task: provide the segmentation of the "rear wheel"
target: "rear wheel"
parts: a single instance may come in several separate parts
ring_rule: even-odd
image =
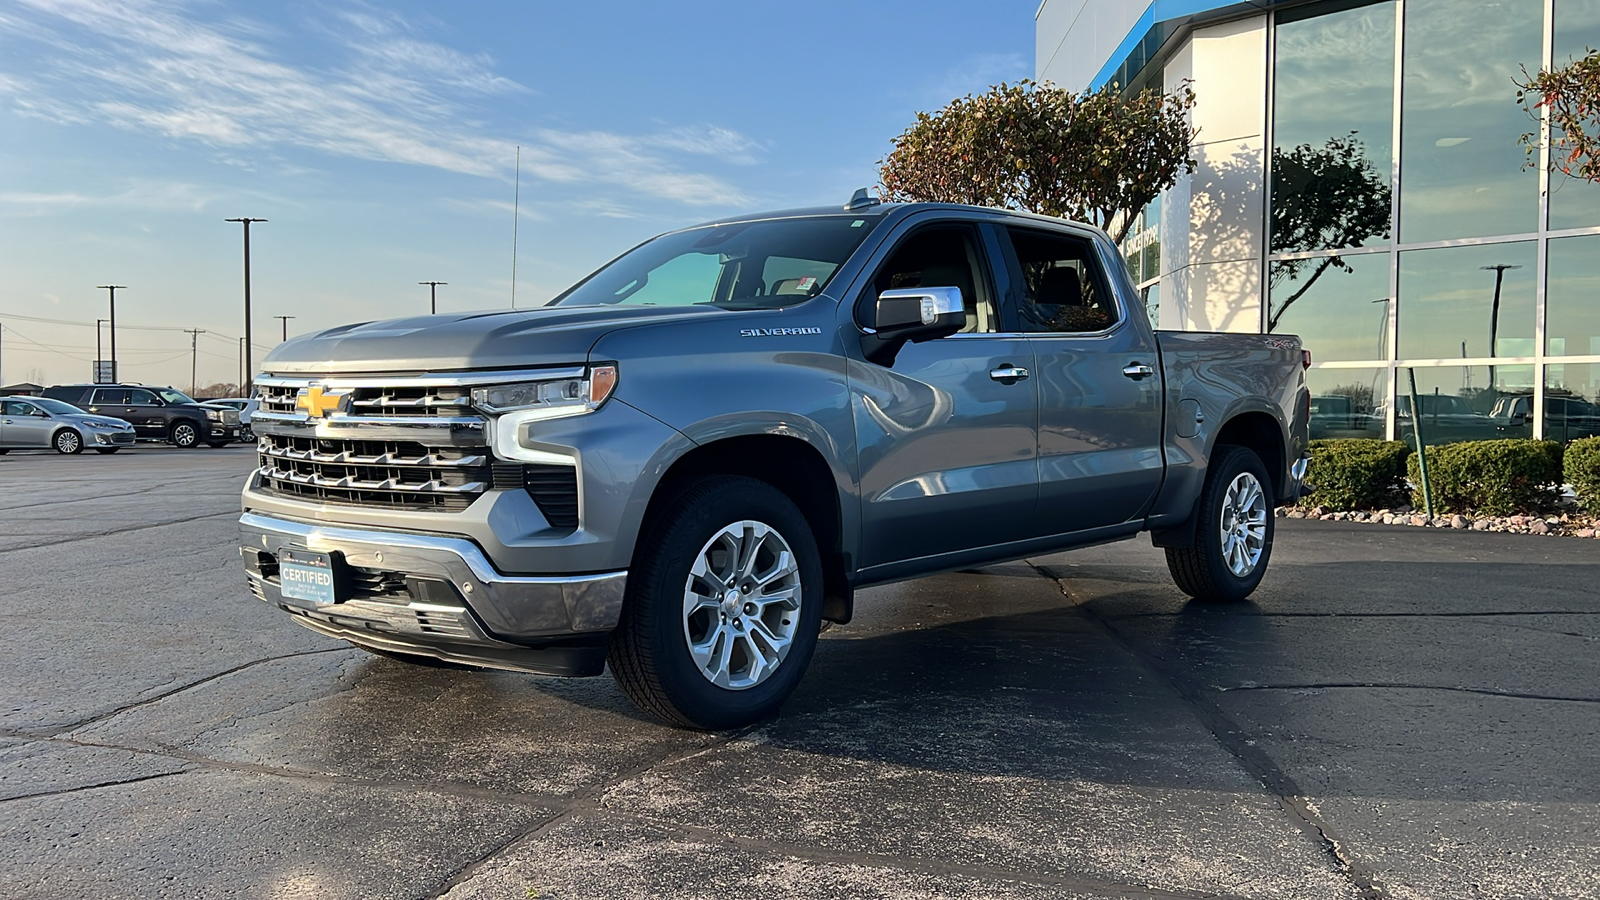
[[[186,420],[180,420],[172,425],[169,435],[169,440],[173,445],[184,449],[193,448],[199,443],[200,433],[197,425],[193,422]]]
[[[1177,587],[1196,600],[1210,602],[1235,602],[1247,598],[1259,584],[1269,563],[1275,526],[1272,481],[1263,463],[1253,451],[1239,446],[1225,445],[1217,447],[1208,470],[1198,507],[1194,543],[1189,547],[1166,549],[1167,564]]]
[[[797,685],[812,657],[819,628],[822,597],[822,566],[811,528],[792,500],[769,484],[746,477],[717,476],[697,480],[678,492],[643,530],[629,579],[622,618],[611,642],[608,661],[619,687],[640,707],[668,721],[701,729],[728,729],[750,724],[774,713]]]
[[[53,439],[53,445],[57,452],[63,454],[80,454],[83,449],[82,437],[76,430],[65,428],[56,433]]]

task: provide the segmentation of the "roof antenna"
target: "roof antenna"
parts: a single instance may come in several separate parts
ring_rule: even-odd
[[[514,215],[511,296],[511,308],[516,309],[515,293],[516,289],[517,254],[517,236],[520,219],[519,203],[520,197],[520,145],[516,145],[516,151],[514,195]]]
[[[856,190],[849,201],[843,208],[847,211],[854,211],[869,208],[873,206],[880,205],[881,201],[875,197],[871,196],[868,188],[861,188]]]

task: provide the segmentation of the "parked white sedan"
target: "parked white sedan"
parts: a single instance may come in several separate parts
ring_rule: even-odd
[[[87,446],[105,455],[134,444],[136,434],[132,425],[121,419],[91,414],[70,404],[49,398],[16,396],[0,398],[0,455],[14,449],[53,448],[63,454],[79,454]]]

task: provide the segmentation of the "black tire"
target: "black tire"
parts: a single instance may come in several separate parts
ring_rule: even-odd
[[[83,449],[83,440],[81,434],[72,428],[63,428],[55,433],[52,439],[52,444],[58,453],[67,455],[80,454]]]
[[[1170,573],[1179,588],[1198,602],[1238,602],[1248,597],[1260,583],[1269,563],[1275,529],[1273,480],[1255,452],[1241,446],[1221,445],[1214,450],[1198,506],[1194,542],[1190,547],[1165,549]],[[1232,565],[1224,552],[1229,533],[1229,523],[1237,521],[1238,516],[1226,516],[1229,512],[1227,496],[1231,486],[1246,476],[1254,479],[1261,492],[1261,503],[1265,513],[1259,557],[1241,575],[1235,564],[1248,559],[1249,550],[1245,549]]]
[[[108,455],[117,453],[122,448],[116,447],[102,448],[98,447],[95,448],[97,453]]]
[[[9,452],[9,448],[0,448],[0,455],[4,455]]]
[[[241,427],[240,438],[241,442],[250,443],[255,443],[257,439],[252,429],[247,425]]]
[[[714,476],[683,484],[643,526],[630,572],[621,620],[611,639],[607,661],[620,688],[642,709],[671,723],[707,730],[723,730],[751,724],[772,715],[792,692],[810,663],[819,630],[823,587],[821,560],[810,525],[789,497],[767,483],[749,477]],[[798,609],[785,610],[775,602],[756,613],[754,603],[740,607],[737,586],[724,595],[733,606],[733,619],[708,620],[717,613],[704,609],[693,618],[685,613],[684,600],[694,567],[708,555],[712,540],[743,522],[761,523],[778,537],[770,546],[762,536],[754,540],[763,555],[785,544],[797,568],[783,583],[798,586]],[[730,661],[728,648],[721,653],[729,675],[741,659],[752,685],[738,689],[716,685],[692,658],[689,645],[697,616],[703,615],[739,656]],[[755,666],[749,648],[756,647],[757,623],[764,629],[791,628],[787,652],[764,674],[750,676]],[[711,596],[715,596],[715,584],[704,582]]]
[[[196,447],[200,441],[200,430],[198,425],[190,420],[179,420],[171,426],[169,433],[169,442],[175,446],[184,449]]]

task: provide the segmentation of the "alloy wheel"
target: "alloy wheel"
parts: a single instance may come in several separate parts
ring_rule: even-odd
[[[701,549],[690,568],[683,595],[683,634],[696,669],[711,683],[729,690],[744,690],[766,682],[780,666],[792,646],[801,620],[799,613],[803,599],[799,568],[788,541],[778,532],[762,522],[746,520],[725,525]]]
[[[1234,478],[1225,492],[1220,513],[1220,530],[1223,560],[1234,576],[1242,578],[1250,574],[1260,562],[1266,538],[1268,512],[1264,490],[1255,475],[1244,471]]]

